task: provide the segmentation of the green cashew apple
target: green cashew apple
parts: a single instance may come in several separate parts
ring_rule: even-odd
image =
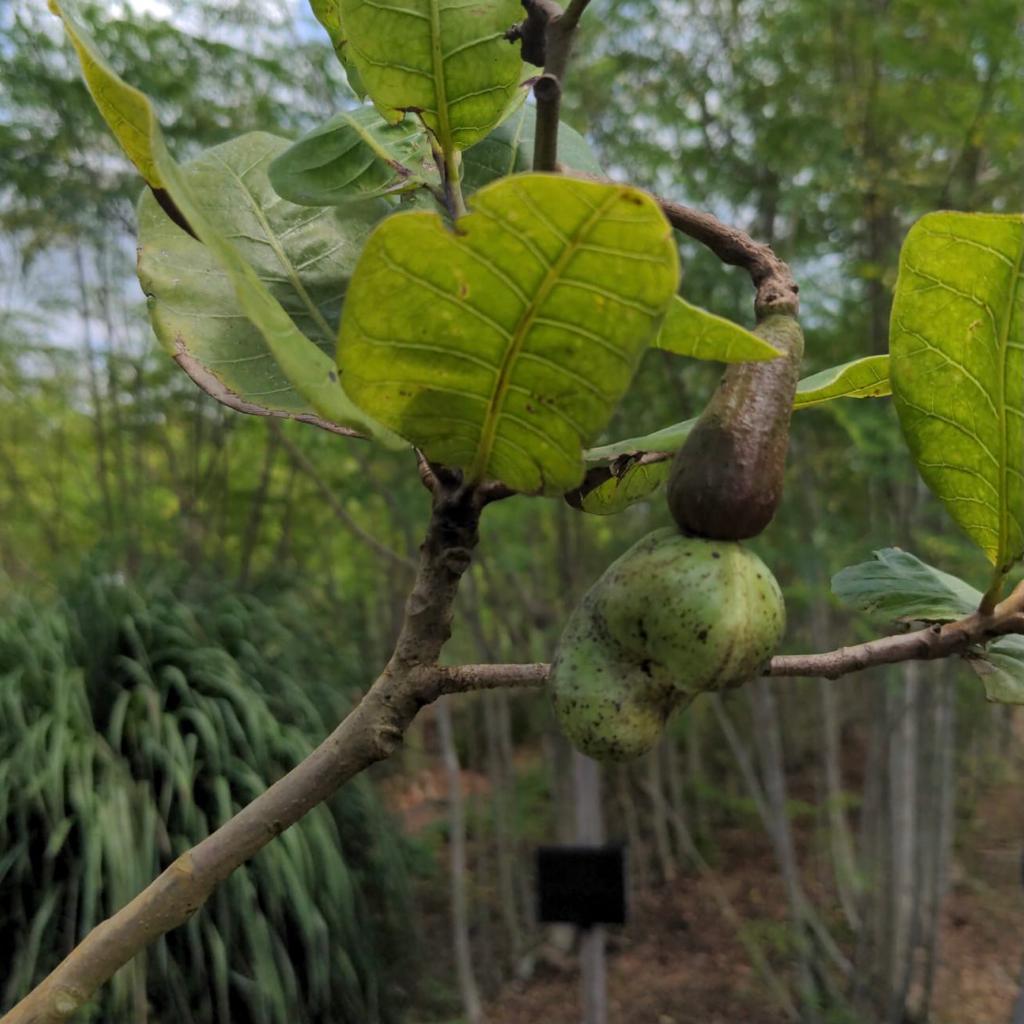
[[[551,689],[556,711],[566,735],[581,751],[597,759],[628,760],[653,748],[669,716],[701,693],[738,686],[755,676],[772,656],[785,627],[785,607],[777,582],[762,560],[736,542],[711,541],[665,529],[649,534],[613,563],[587,593],[566,626],[552,666]]]

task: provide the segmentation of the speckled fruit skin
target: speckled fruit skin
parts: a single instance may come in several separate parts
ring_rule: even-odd
[[[551,686],[555,708],[565,733],[582,752],[601,760],[628,760],[654,747],[669,715],[703,692],[741,685],[757,674],[773,653],[785,628],[784,601],[774,576],[756,555],[734,542],[706,540],[665,529],[650,533],[611,565],[588,592],[566,626],[553,662]]]

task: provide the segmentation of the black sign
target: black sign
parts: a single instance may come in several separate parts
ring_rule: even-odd
[[[624,924],[626,919],[625,851],[621,845],[603,846],[563,846],[538,848],[537,856],[538,920],[547,923],[569,923],[584,927],[600,924]]]

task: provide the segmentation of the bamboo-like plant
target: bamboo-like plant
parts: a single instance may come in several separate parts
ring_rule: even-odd
[[[140,890],[153,873],[227,820],[306,754],[326,723],[320,708],[349,699],[336,694],[337,651],[324,644],[284,593],[271,604],[216,587],[188,598],[163,581],[138,589],[109,576],[89,575],[69,583],[61,600],[48,605],[22,598],[0,614],[0,975],[8,1003],[31,989],[81,937]],[[97,1019],[262,1022],[365,1022],[393,1020],[402,1001],[398,969],[407,950],[408,879],[399,840],[368,783],[347,788],[226,884],[206,912],[160,942],[132,971],[121,973],[94,1009]]]

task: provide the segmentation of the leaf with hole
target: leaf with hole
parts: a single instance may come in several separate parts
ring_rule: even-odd
[[[338,356],[345,390],[367,413],[423,449],[431,460],[464,469],[471,479],[494,478],[527,493],[560,494],[580,483],[583,472],[581,446],[605,426],[675,293],[679,267],[669,225],[651,197],[626,186],[586,182],[554,175],[520,175],[494,182],[474,195],[471,212],[452,230],[434,213],[402,213],[386,219],[371,236],[352,281],[343,314]]]
[[[374,108],[362,108],[350,112],[343,111],[295,142],[276,157],[269,167],[269,178],[276,192],[291,203],[317,207],[335,206],[384,197],[430,184],[440,188],[440,180],[432,156],[428,136],[415,121],[406,120],[396,125],[388,124]]]
[[[859,359],[815,373],[799,382],[793,408],[798,409],[821,404],[840,398],[865,398],[884,397],[891,394],[889,375],[889,356],[877,355]]]
[[[1024,275],[1024,216],[944,212],[926,215],[910,230],[902,249],[891,319],[891,372],[894,401],[904,435],[922,477],[1001,574],[1024,553]]]
[[[504,33],[522,17],[518,0],[403,0],[391,4],[369,0],[339,0],[338,10],[346,39],[346,55],[352,60],[371,99],[387,120],[396,123],[407,113],[418,116],[434,134],[442,151],[465,149],[486,136],[521,98],[522,63],[519,46],[510,45]]]

